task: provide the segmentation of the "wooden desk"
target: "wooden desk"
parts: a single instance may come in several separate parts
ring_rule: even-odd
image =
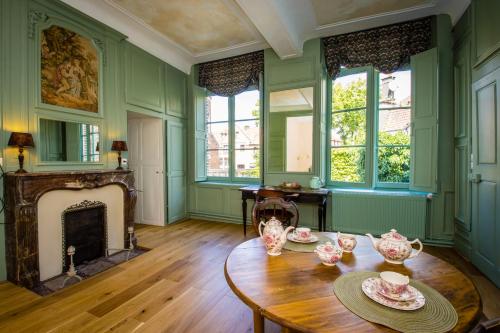
[[[247,199],[255,199],[256,194],[259,189],[266,189],[278,191],[288,194],[297,194],[298,196],[293,201],[297,203],[301,203],[318,204],[318,227],[319,231],[326,231],[326,223],[327,203],[328,195],[330,191],[327,189],[322,188],[317,190],[307,188],[303,188],[295,190],[272,186],[250,185],[239,189],[242,193],[242,210],[244,234],[246,235],[247,209]]]
[[[404,265],[396,265],[385,263],[383,257],[372,248],[372,244],[366,236],[357,236],[358,244],[352,254],[345,254],[340,262],[334,267],[323,266],[315,253],[302,253],[283,250],[282,255],[275,257],[268,256],[262,240],[258,237],[238,245],[228,256],[225,266],[225,277],[230,287],[237,296],[254,311],[254,332],[263,332],[263,317],[267,318],[287,328],[303,332],[395,332],[390,328],[369,322],[350,312],[336,297],[333,290],[333,281],[342,274],[355,271],[380,271],[392,270],[409,276],[434,288],[448,299],[457,311],[459,321],[452,332],[468,332],[478,321],[482,312],[480,296],[470,279],[452,265],[429,254],[423,252],[415,258],[405,261]],[[329,237],[334,238],[334,234],[328,233]]]

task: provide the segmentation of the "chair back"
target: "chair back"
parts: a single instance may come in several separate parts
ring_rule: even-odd
[[[268,197],[261,200],[257,197],[252,210],[252,223],[256,232],[258,233],[261,220],[267,221],[273,216],[282,222],[284,227],[291,225],[292,226],[297,227],[299,219],[299,212],[296,204],[291,201],[287,201],[282,197]]]

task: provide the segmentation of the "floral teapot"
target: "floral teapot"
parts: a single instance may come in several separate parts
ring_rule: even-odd
[[[391,229],[391,231],[387,233],[381,235],[381,239],[376,239],[370,233],[366,234],[371,240],[374,248],[384,257],[386,262],[394,264],[403,264],[404,260],[413,258],[420,254],[423,248],[423,246],[419,239],[416,239],[410,242],[407,238],[399,234],[395,229]],[[413,243],[418,243],[420,248],[417,251],[413,251],[412,246]]]
[[[259,225],[259,233],[264,242],[267,249],[267,254],[273,256],[277,256],[281,254],[281,249],[285,244],[287,240],[287,234],[295,227],[290,226],[284,229],[280,221],[273,217],[266,223],[262,220]],[[261,226],[264,226],[263,230],[262,230]]]

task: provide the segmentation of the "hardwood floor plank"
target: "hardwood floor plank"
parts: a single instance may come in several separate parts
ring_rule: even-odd
[[[139,245],[151,249],[151,251],[75,285],[48,296],[42,297],[10,283],[0,283],[0,332],[114,332],[223,332],[238,333],[251,332],[253,328],[252,311],[236,297],[228,287],[224,277],[224,263],[231,250],[246,239],[256,237],[251,227],[247,237],[243,237],[241,225],[195,220],[190,220],[164,227],[137,225],[136,230]],[[427,246],[426,250],[454,264],[471,277],[483,298],[485,315],[500,317],[500,291],[469,263],[465,262],[452,249],[434,248]],[[271,322],[265,321],[266,332],[279,332],[281,327]]]

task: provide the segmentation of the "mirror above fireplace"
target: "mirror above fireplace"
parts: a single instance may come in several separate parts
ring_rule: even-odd
[[[39,153],[39,157],[42,162],[78,162],[91,163],[100,161],[99,146],[100,130],[98,125],[82,123],[54,120],[41,118],[39,125],[39,137],[40,141],[37,147]]]

